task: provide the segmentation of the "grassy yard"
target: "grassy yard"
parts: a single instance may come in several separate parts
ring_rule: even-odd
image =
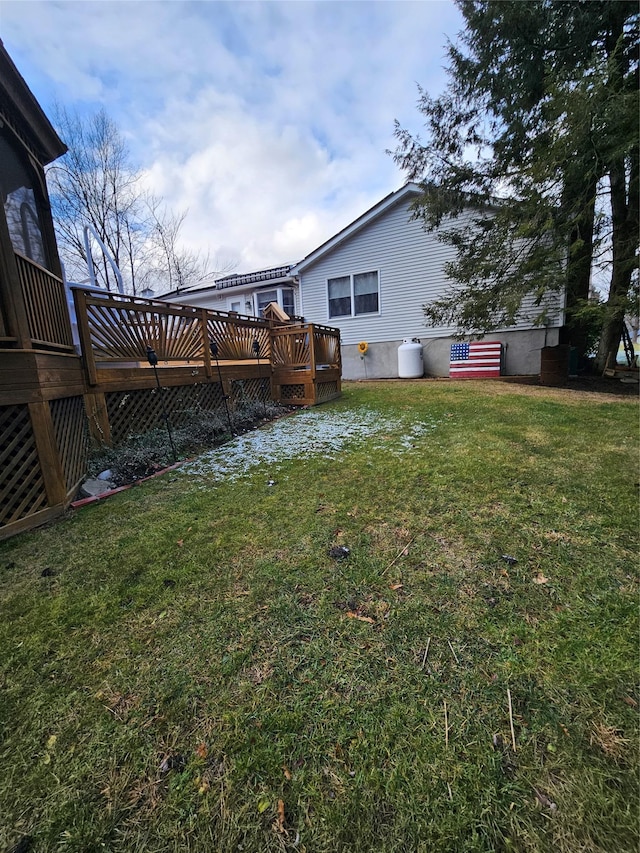
[[[313,452],[255,467],[236,479],[173,472],[0,545],[0,850],[49,851],[365,851],[555,851],[635,851],[638,846],[638,402],[493,383],[349,383],[342,399],[317,411],[380,425],[333,453]],[[344,560],[328,555],[338,545],[351,549]]]

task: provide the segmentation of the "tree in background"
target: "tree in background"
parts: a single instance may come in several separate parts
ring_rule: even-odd
[[[555,2],[551,0],[457,0],[466,24],[457,44],[448,44],[449,83],[444,95],[435,99],[420,89],[419,109],[425,119],[425,141],[396,125],[395,161],[424,189],[413,210],[429,230],[440,227],[439,238],[456,247],[456,258],[446,270],[456,284],[446,296],[424,307],[427,323],[454,325],[463,333],[484,333],[514,323],[525,297],[530,296],[538,307],[537,322],[544,324],[549,294],[566,293],[566,324],[562,338],[585,354],[593,344],[594,323],[599,341],[597,363],[603,369],[610,354],[617,352],[625,313],[633,307],[637,294],[639,165],[638,160],[638,6],[626,0],[593,0],[589,2]],[[607,301],[595,305],[589,300],[590,282],[598,268],[608,272],[609,284]]]
[[[55,120],[59,134],[67,144],[69,151],[48,169],[47,177],[60,252],[69,280],[84,281],[88,275],[87,256],[83,234],[86,224],[92,225],[120,270],[127,291],[135,295],[150,287],[157,293],[178,290],[210,281],[234,268],[235,262],[229,261],[214,269],[209,256],[180,248],[179,236],[186,214],[172,214],[160,199],[144,189],[140,172],[133,168],[127,147],[116,125],[103,110],[84,119],[59,107],[55,112]],[[96,277],[108,290],[116,288],[113,272],[102,252],[97,250],[94,261]]]

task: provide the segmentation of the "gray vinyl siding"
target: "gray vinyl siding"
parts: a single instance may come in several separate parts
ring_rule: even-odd
[[[426,339],[447,336],[456,331],[450,327],[425,327],[422,305],[443,295],[451,284],[443,272],[444,263],[454,258],[454,250],[436,239],[435,234],[425,232],[420,222],[410,218],[408,201],[402,201],[382,214],[299,274],[304,316],[309,321],[340,328],[342,344],[348,345],[363,340],[373,343],[416,337]],[[329,318],[328,308],[327,279],[375,270],[379,271],[379,314]],[[521,322],[510,329],[532,329],[532,323],[523,316]],[[556,312],[553,325],[561,325],[560,312]],[[523,304],[523,315],[528,307]]]

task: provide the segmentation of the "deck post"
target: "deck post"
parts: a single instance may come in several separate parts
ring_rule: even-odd
[[[88,319],[87,298],[87,294],[85,290],[73,288],[73,293],[77,322],[77,326],[80,339],[82,355],[84,360],[86,370],[89,384],[94,385],[98,384],[96,367],[92,344]]]
[[[200,310],[200,322],[202,333],[203,357],[204,360],[205,374],[208,380],[211,380],[213,373],[213,368],[211,356],[211,351],[210,340],[208,334],[207,309],[204,308]]]
[[[311,379],[314,384],[316,380],[316,372],[317,368],[316,361],[315,330],[313,324],[309,324],[308,327],[309,341],[310,363]]]
[[[65,474],[63,470],[57,445],[50,407],[48,402],[28,403],[34,438],[40,463],[40,467],[49,506],[63,505],[67,499]]]

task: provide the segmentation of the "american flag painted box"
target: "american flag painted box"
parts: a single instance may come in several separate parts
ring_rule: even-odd
[[[476,342],[452,344],[450,354],[450,378],[491,378],[500,376],[502,367],[502,343],[498,341],[476,341]]]

